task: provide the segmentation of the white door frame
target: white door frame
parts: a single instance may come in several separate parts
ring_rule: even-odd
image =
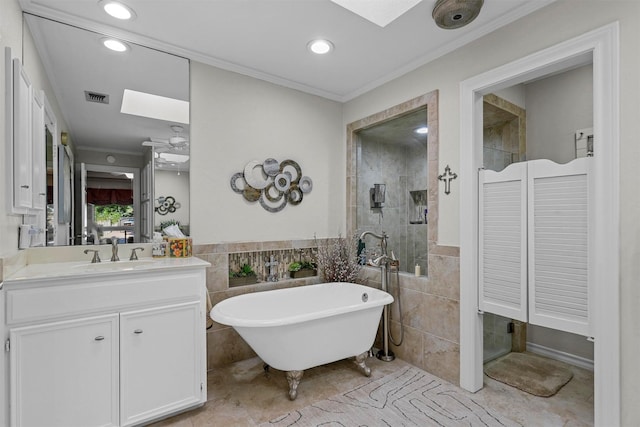
[[[482,164],[482,98],[485,94],[587,63],[593,62],[593,109],[595,154],[593,167],[595,200],[593,213],[594,225],[593,235],[595,240],[593,259],[597,261],[591,265],[595,287],[592,300],[594,341],[594,399],[595,425],[620,425],[620,359],[619,278],[619,33],[618,21],[608,25],[461,82],[460,89],[460,192],[460,386],[471,391],[478,391],[483,385],[482,352],[482,317],[478,312],[478,171]]]
[[[84,164],[85,171],[102,172],[114,172],[133,173],[132,185],[133,189],[134,228],[134,234],[136,242],[140,242],[140,216],[141,218],[140,209],[140,168],[121,166],[101,165],[93,164]],[[83,224],[83,229],[80,233],[85,234],[87,230],[85,230],[86,224]],[[82,192],[86,192],[86,188],[82,188]],[[85,194],[84,199],[86,206],[86,196]]]

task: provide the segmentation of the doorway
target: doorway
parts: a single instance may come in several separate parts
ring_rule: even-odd
[[[460,206],[460,265],[460,385],[467,390],[476,391],[483,387],[482,353],[483,332],[482,317],[478,310],[478,171],[482,166],[482,101],[485,94],[593,62],[594,128],[594,148],[599,154],[594,157],[593,170],[595,195],[593,216],[595,245],[593,270],[594,290],[591,300],[594,321],[594,364],[595,386],[594,413],[596,425],[610,424],[617,425],[620,419],[620,366],[618,248],[619,241],[618,164],[619,141],[618,128],[618,50],[618,24],[614,23],[467,80],[461,83]]]
[[[80,245],[108,243],[115,238],[120,243],[129,243],[140,242],[140,170],[137,168],[84,164],[80,164],[81,200],[80,218],[81,230],[77,235],[81,240]]]

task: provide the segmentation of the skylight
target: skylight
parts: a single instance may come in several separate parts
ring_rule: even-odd
[[[331,1],[356,14],[372,22],[381,27],[384,27],[418,4],[422,0],[331,0]]]
[[[127,89],[125,89],[121,108],[122,113],[179,123],[189,124],[189,102]]]

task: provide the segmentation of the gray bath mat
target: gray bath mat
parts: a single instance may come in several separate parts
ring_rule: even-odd
[[[512,352],[485,365],[484,371],[486,375],[496,380],[537,396],[548,397],[553,395],[572,379],[573,373],[565,363],[528,353],[522,353]]]
[[[417,368],[409,367],[349,391],[289,413],[262,424],[259,427],[314,426],[466,426],[502,427],[519,426],[519,424],[494,413],[472,394],[450,384]]]

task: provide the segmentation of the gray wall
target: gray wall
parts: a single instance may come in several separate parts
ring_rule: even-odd
[[[566,163],[576,158],[575,151],[574,134],[577,129],[593,127],[593,68],[590,64],[579,68],[562,73],[525,85],[525,93],[527,117],[527,160],[550,159],[557,163]]]

